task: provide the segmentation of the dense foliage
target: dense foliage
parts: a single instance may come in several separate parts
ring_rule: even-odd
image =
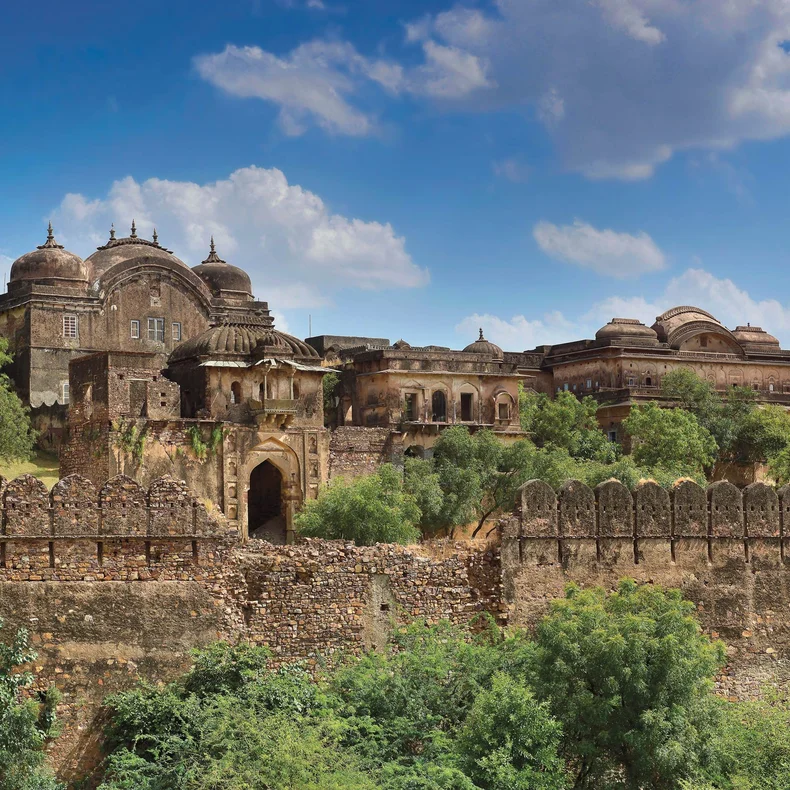
[[[419,536],[416,525],[420,518],[420,511],[413,496],[404,489],[402,474],[390,465],[383,465],[375,473],[349,481],[337,479],[323,489],[318,499],[307,502],[296,518],[296,528],[302,536],[352,540],[359,545],[371,545],[377,542],[389,542],[404,543],[414,542]]]
[[[101,790],[341,790],[572,790],[598,789],[744,790],[787,787],[790,746],[788,706],[776,701],[734,704],[716,700],[711,691],[711,678],[723,659],[721,645],[702,636],[690,605],[676,592],[624,581],[615,593],[569,588],[566,598],[555,603],[531,640],[524,632],[503,633],[491,622],[478,622],[476,636],[443,623],[429,627],[419,622],[396,630],[387,650],[353,659],[315,679],[298,666],[272,668],[264,648],[218,644],[194,654],[194,667],[182,679],[163,688],[144,685],[109,699],[112,718]]]
[[[12,382],[6,374],[0,372],[0,459],[8,461],[23,460],[29,459],[32,455],[36,439],[36,433],[31,426],[29,412],[22,404],[14,389]],[[0,336],[0,368],[10,364],[12,358],[8,352],[8,341]]]
[[[30,688],[34,680],[32,673],[24,667],[36,659],[36,653],[30,649],[28,632],[20,628],[10,643],[0,643],[0,790],[55,790],[60,787],[44,763],[45,756],[43,749],[46,739],[56,734],[54,710],[57,702],[57,695],[52,690],[37,699],[23,697],[24,691]]]

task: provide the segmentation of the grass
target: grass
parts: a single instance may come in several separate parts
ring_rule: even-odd
[[[30,461],[12,462],[6,462],[0,461],[0,476],[10,480],[23,474],[28,473],[42,480],[49,489],[59,480],[59,463],[56,455],[38,449]]]

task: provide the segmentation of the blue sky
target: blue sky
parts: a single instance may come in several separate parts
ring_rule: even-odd
[[[247,0],[69,4],[47,1],[5,8],[0,59],[0,269],[44,240],[46,220],[53,219],[59,241],[83,257],[106,239],[110,221],[123,230],[134,217],[145,236],[156,226],[162,242],[192,266],[204,258],[211,232],[224,258],[250,271],[258,298],[268,300],[281,326],[305,337],[310,314],[314,333],[362,334],[463,347],[482,324],[488,337],[513,350],[588,336],[614,315],[652,321],[657,313],[677,303],[699,304],[728,324],[760,323],[790,347],[790,302],[785,291],[788,267],[788,172],[790,168],[790,9],[785,0],[504,0],[496,2],[343,2],[339,0]]]

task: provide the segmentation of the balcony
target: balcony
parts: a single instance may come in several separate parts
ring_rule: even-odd
[[[251,399],[249,403],[250,410],[258,426],[283,429],[291,425],[297,413],[299,399],[274,399],[268,398],[262,401]]]

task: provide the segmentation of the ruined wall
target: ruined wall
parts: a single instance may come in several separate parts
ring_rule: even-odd
[[[329,479],[337,477],[352,478],[374,473],[382,463],[402,463],[403,446],[399,434],[393,433],[387,428],[378,428],[347,426],[340,426],[331,433],[329,452]]]
[[[513,516],[502,521],[503,587],[511,624],[534,625],[569,582],[613,588],[622,577],[680,588],[696,605],[704,630],[728,644],[728,667],[718,684],[723,693],[741,698],[758,694],[763,683],[790,681],[790,572],[787,561],[790,521],[790,488],[778,491],[758,482],[741,491],[728,482],[713,483],[706,491],[691,481],[679,482],[670,493],[651,482],[642,483],[632,494],[618,481],[603,482],[594,491],[577,481],[567,481],[557,494],[542,481],[533,481],[522,487],[520,504]]]

